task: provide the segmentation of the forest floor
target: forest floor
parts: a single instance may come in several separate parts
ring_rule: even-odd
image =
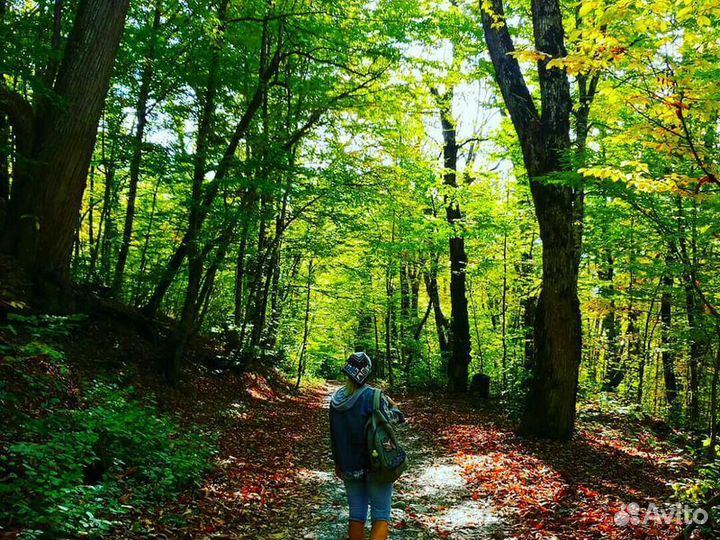
[[[643,523],[643,510],[650,502],[660,507],[671,504],[671,483],[691,475],[691,466],[662,424],[643,423],[615,415],[602,415],[593,410],[582,413],[576,438],[567,444],[519,438],[495,403],[476,406],[465,400],[418,393],[395,396],[409,420],[399,433],[409,452],[411,467],[396,485],[394,500],[392,538],[404,540],[430,538],[468,539],[519,538],[597,539],[604,538],[674,538],[680,530],[680,524]],[[208,477],[202,489],[182,496],[177,502],[160,507],[155,515],[142,517],[146,530],[136,538],[188,538],[208,540],[333,540],[345,538],[347,513],[342,483],[333,476],[328,441],[327,402],[334,385],[309,388],[294,396],[271,387],[263,377],[247,374],[240,377],[214,376],[198,377],[175,404],[188,421],[212,424],[221,434],[217,469]],[[616,515],[630,502],[640,506],[639,524],[615,524]],[[134,537],[128,530],[119,532],[123,538]]]
[[[651,503],[661,508],[672,503],[672,483],[693,476],[693,466],[678,434],[664,424],[626,414],[603,412],[596,406],[581,405],[576,437],[569,444],[520,438],[513,431],[514,423],[499,402],[446,397],[442,392],[416,391],[392,394],[409,420],[398,433],[409,454],[410,468],[397,484],[394,500],[392,537],[400,540],[442,538],[461,540],[496,538],[582,540],[588,539],[675,538],[681,525],[644,521],[643,509]],[[148,512],[128,515],[111,537],[117,539],[270,540],[334,540],[344,538],[347,516],[342,483],[333,476],[329,450],[327,402],[336,382],[303,389],[297,396],[273,369],[239,375],[206,367],[203,360],[217,351],[211,342],[200,340],[190,352],[186,372],[179,387],[173,390],[163,383],[156,366],[163,349],[112,319],[89,318],[59,343],[71,364],[88,381],[101,371],[156,396],[161,409],[178,414],[185,425],[202,425],[220,434],[215,466],[201,486],[187,489],[179,497]],[[641,510],[631,524],[614,522],[628,503],[636,503]]]

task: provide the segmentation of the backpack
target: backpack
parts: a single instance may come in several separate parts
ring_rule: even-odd
[[[373,388],[373,409],[366,426],[367,442],[367,449],[369,454],[370,470],[373,477],[384,483],[394,483],[408,466],[406,453],[401,447],[396,438],[394,430],[390,422],[381,411],[381,391]]]

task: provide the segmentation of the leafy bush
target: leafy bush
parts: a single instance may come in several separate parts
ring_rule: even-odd
[[[5,480],[0,486],[0,521],[26,529],[26,537],[48,536],[82,536],[98,537],[112,528],[119,516],[171,496],[189,484],[199,483],[213,453],[214,441],[196,429],[181,428],[175,419],[161,415],[153,405],[132,399],[133,389],[120,389],[113,385],[95,382],[82,401],[80,408],[50,410],[40,418],[26,417],[20,428],[21,438],[8,444],[4,452],[0,453],[0,476]]]

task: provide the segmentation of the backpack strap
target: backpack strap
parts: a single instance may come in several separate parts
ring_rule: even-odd
[[[377,388],[373,388],[373,409],[368,420],[368,424],[372,425],[373,433],[377,428],[377,416],[380,411],[380,392]]]
[[[373,389],[373,412],[382,410],[381,409],[381,391],[378,389]]]

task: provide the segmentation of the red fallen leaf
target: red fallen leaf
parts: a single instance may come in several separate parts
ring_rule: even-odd
[[[403,529],[407,528],[407,523],[404,519],[394,524],[393,527],[396,529]]]
[[[477,492],[473,492],[472,495],[472,499],[476,501],[480,498],[479,494]]]
[[[577,490],[587,497],[594,498],[598,496],[598,493],[584,486],[579,486]]]

